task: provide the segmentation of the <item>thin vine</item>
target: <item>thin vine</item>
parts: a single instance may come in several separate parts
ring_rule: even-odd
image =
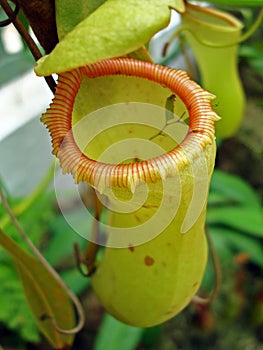
[[[0,187],[0,197],[2,201],[3,206],[8,214],[14,226],[17,230],[27,245],[29,247],[36,257],[59,284],[67,294],[75,306],[78,316],[78,324],[74,328],[67,330],[68,329],[63,329],[57,326],[55,319],[45,314],[45,319],[50,319],[54,327],[59,333],[66,334],[75,334],[83,328],[85,320],[84,311],[82,306],[79,300],[75,294],[71,290],[63,281],[59,275],[51,266],[36,247],[28,237],[22,226],[20,224],[9,205],[4,193]]]
[[[41,52],[36,44],[21,21],[17,16],[19,7],[17,6],[13,12],[13,10],[6,0],[0,0],[0,4],[5,13],[7,14],[8,18],[5,25],[12,23],[15,27],[21,36],[24,40],[33,56],[36,61],[42,57],[42,56]],[[56,84],[56,83],[52,76],[47,76],[49,77],[45,77],[46,82],[53,94],[54,92],[55,94]],[[2,24],[3,26],[3,21]]]

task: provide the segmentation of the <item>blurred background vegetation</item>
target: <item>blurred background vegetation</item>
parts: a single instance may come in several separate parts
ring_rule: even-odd
[[[77,241],[81,248],[85,246],[86,241],[74,232],[60,213],[52,185],[47,186],[38,197],[19,217],[20,222],[32,240],[41,250],[47,259],[57,270],[73,291],[81,298],[87,316],[85,327],[76,337],[74,349],[111,350],[190,350],[194,349],[211,350],[263,350],[263,226],[262,222],[263,178],[263,126],[262,122],[263,106],[263,34],[262,25],[251,38],[241,45],[239,51],[239,68],[247,99],[246,114],[240,129],[234,137],[224,140],[218,140],[218,152],[215,171],[212,180],[208,204],[207,225],[221,268],[221,285],[218,297],[211,305],[201,305],[194,302],[178,316],[162,325],[146,329],[135,328],[124,325],[107,315],[89,287],[89,280],[81,275],[77,269],[73,254],[73,243]],[[48,345],[39,333],[25,299],[22,288],[12,261],[6,252],[0,247],[0,343],[5,350],[50,349]],[[26,45],[21,41],[14,53],[7,42],[14,41],[10,26],[0,29],[0,88],[7,87],[10,82],[33,68],[34,61]],[[25,200],[25,196],[13,194],[7,184],[8,180],[3,167],[6,163],[7,152],[3,149],[6,139],[0,141],[1,169],[1,184],[13,208],[18,208]],[[200,294],[207,297],[213,288],[216,279],[212,258],[210,257]],[[3,208],[0,207],[0,226],[4,225],[6,231],[24,248],[24,244],[8,221]],[[249,27],[254,20],[255,10],[245,9],[233,12]],[[182,56],[179,45],[175,43],[174,48],[165,59],[166,65],[174,59]],[[68,201],[68,216],[78,216],[74,202]],[[17,154],[13,152],[13,171],[19,175],[19,169],[15,168]],[[12,137],[13,148],[17,147],[16,134]],[[0,11],[0,21],[5,17]],[[25,19],[20,15],[21,20],[26,23]],[[223,8],[231,11],[229,6]]]

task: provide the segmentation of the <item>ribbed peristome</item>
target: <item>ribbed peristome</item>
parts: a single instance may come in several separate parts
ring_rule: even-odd
[[[102,187],[114,186],[130,188],[140,182],[156,182],[158,179],[173,175],[176,163],[176,169],[182,169],[208,145],[214,142],[214,123],[218,118],[217,114],[212,110],[211,101],[214,96],[208,92],[203,90],[200,86],[189,78],[185,71],[175,69],[129,58],[117,58],[102,61],[70,71],[60,75],[54,99],[49,108],[41,119],[46,125],[52,137],[53,153],[59,158],[62,169],[66,173],[71,173],[77,183],[84,181],[95,187],[99,182],[103,183]],[[108,164],[91,159],[80,150],[74,139],[74,135],[72,131],[72,112],[76,95],[79,90],[83,76],[94,78],[109,75],[116,75],[133,76],[147,79],[168,88],[180,98],[187,108],[190,118],[189,131],[184,140],[177,147],[166,153],[148,160],[126,164]]]

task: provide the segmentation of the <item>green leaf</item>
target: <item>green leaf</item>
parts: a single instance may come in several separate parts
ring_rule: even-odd
[[[64,329],[70,329],[74,327],[75,319],[74,310],[67,294],[58,282],[44,266],[35,258],[31,256],[24,251],[10,238],[0,228],[0,243],[12,256],[20,274],[24,289],[25,294],[39,328],[47,338],[55,349],[59,349],[72,344],[74,337],[71,335],[65,335],[56,331],[50,320],[43,321],[42,317],[46,315],[54,318],[58,326]]]
[[[205,2],[211,3],[223,5],[241,6],[248,7],[259,7],[263,6],[263,0],[208,0]],[[201,1],[203,0],[199,0],[197,1]]]
[[[23,212],[21,216],[19,214],[19,220],[25,231],[29,233],[30,238],[33,243],[38,246],[43,239],[43,235],[48,229],[50,222],[52,222],[56,215],[53,208],[54,198],[55,200],[54,194],[50,193],[44,193],[38,196],[37,201]],[[29,252],[30,252],[29,248],[26,245],[22,237],[17,235],[17,231],[15,227],[11,223],[9,217],[6,212],[2,205],[0,208],[0,227],[5,230],[9,237],[13,238],[20,247]],[[9,198],[9,202],[11,206],[14,213],[20,212],[20,208],[24,207],[25,202],[27,202],[27,198]],[[34,220],[31,220],[33,216]],[[9,220],[3,220],[7,218]],[[0,251],[2,250],[0,246]]]
[[[263,75],[263,68],[262,57],[257,58],[251,59],[250,58],[249,62],[251,66],[258,74]]]
[[[17,270],[13,261],[9,254],[0,245],[0,298],[1,302],[0,315],[0,321],[9,329],[15,332],[23,340],[27,342],[38,342],[40,338],[39,332],[35,321],[24,294],[22,285],[18,275]],[[43,232],[47,232],[47,225],[55,216],[53,204],[54,196],[49,193],[46,193],[38,197],[38,200],[25,212],[19,218],[21,223],[26,231],[30,231],[30,239],[38,246],[43,239]],[[28,249],[21,237],[17,235],[17,231],[13,225],[5,225],[9,237],[13,237],[21,248]],[[12,210],[16,212],[16,208],[24,207],[24,204],[27,199],[17,198],[12,198],[8,196],[9,202],[12,206]],[[1,222],[0,227],[7,220],[1,220],[8,217],[3,207],[0,205],[0,214]],[[0,187],[4,188],[4,183],[2,182]]]
[[[258,58],[262,57],[263,51],[263,46],[261,40],[260,42],[256,41],[258,42],[254,42],[251,44],[247,44],[245,43],[240,46],[239,51],[239,55],[240,57],[251,58]]]
[[[40,339],[39,332],[34,319],[26,301],[23,291],[22,286],[14,267],[10,262],[4,262],[1,256],[0,275],[0,298],[1,302],[0,313],[0,322],[4,324],[9,329],[16,333],[22,339],[28,342],[38,342]]]
[[[251,261],[257,264],[263,268],[263,249],[262,245],[260,241],[254,238],[229,229],[215,227],[211,227],[210,232],[213,239],[217,241],[222,241],[225,249],[228,247],[232,248],[232,252],[235,253],[239,252],[240,253],[244,252],[248,254]]]
[[[259,237],[263,237],[263,223],[262,212],[253,208],[247,207],[243,207],[223,206],[225,207],[211,208],[207,211],[207,223],[210,225],[218,225],[218,224],[231,227],[244,232],[250,235]]]
[[[251,44],[244,44],[240,47],[239,54],[242,57],[246,58],[246,59],[253,69],[259,73],[259,74],[263,75],[263,65],[262,61],[263,49],[262,41],[256,41]]]
[[[260,208],[260,200],[258,196],[254,190],[243,180],[237,176],[218,170],[215,170],[211,180],[210,193],[216,193],[224,195],[227,200],[238,203],[249,207],[254,206]]]
[[[150,349],[155,347],[159,342],[164,329],[163,324],[159,324],[161,325],[158,325],[144,329],[141,342],[146,349]]]
[[[61,40],[50,54],[40,59],[35,66],[35,71],[37,75],[49,75],[53,73],[60,73],[107,58],[122,56],[136,50],[149,41],[154,34],[168,25],[171,13],[170,6],[183,11],[185,3],[181,0],[119,0],[108,0],[78,25]]]
[[[143,329],[130,326],[124,324],[118,321],[114,318],[108,314],[106,314],[101,325],[100,329],[95,341],[94,350],[106,350],[104,349],[111,350],[135,350],[140,340],[143,333]]]
[[[208,207],[212,206],[225,205],[229,204],[229,200],[224,194],[214,191],[210,191],[208,199]]]
[[[56,22],[57,26],[58,34],[60,40],[69,32],[80,22],[97,9],[101,5],[107,0],[74,0],[76,1],[68,0],[56,0]]]

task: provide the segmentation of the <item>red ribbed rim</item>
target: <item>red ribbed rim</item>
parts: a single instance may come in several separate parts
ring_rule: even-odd
[[[213,96],[191,80],[184,71],[129,58],[117,58],[102,61],[73,70],[59,75],[55,96],[51,105],[41,119],[46,125],[52,137],[53,153],[59,158],[62,169],[66,173],[70,173],[74,176],[76,183],[84,181],[95,187],[103,181],[103,186],[130,187],[141,181],[154,182],[159,178],[173,174],[175,166],[180,169],[188,165],[191,159],[199,154],[201,150],[214,141],[214,122],[218,117],[211,107],[211,100]],[[189,132],[181,144],[172,150],[162,155],[148,160],[127,164],[107,164],[91,159],[82,153],[74,140],[72,129],[72,112],[76,95],[80,87],[83,75],[89,78],[95,78],[100,76],[117,75],[133,76],[148,79],[170,89],[174,93],[179,96],[186,106],[190,119]],[[190,152],[189,158],[186,152]]]

